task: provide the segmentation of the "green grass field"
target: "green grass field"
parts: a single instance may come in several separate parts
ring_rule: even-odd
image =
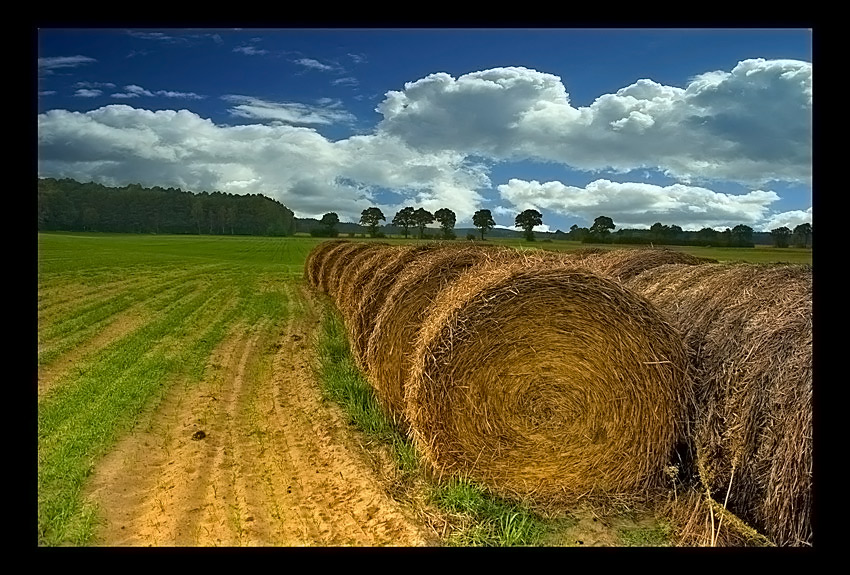
[[[85,545],[91,537],[95,511],[84,507],[82,489],[96,462],[130,428],[143,410],[153,407],[175,381],[196,382],[202,377],[207,358],[232,326],[276,323],[298,308],[291,282],[301,277],[305,257],[317,242],[311,239],[195,237],[85,234],[38,234],[38,352],[39,385],[38,424],[38,537],[39,545]]]
[[[322,239],[306,237],[284,238],[260,237],[124,235],[114,234],[52,233],[38,235],[37,359],[39,378],[38,403],[38,545],[86,545],[91,539],[97,511],[86,506],[82,492],[97,461],[132,427],[144,410],[154,408],[170,387],[179,381],[188,384],[199,381],[214,349],[235,325],[277,325],[300,308],[293,282],[301,280],[305,258]],[[758,262],[783,261],[811,264],[811,250],[762,248],[736,249],[684,248],[688,253],[720,259]],[[495,243],[518,247],[569,250],[584,247],[577,242],[538,242],[530,244],[521,240],[490,240]],[[412,243],[416,240],[389,239],[390,244]]]

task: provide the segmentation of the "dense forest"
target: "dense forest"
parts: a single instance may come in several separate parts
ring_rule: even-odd
[[[205,192],[195,193],[173,188],[145,188],[138,184],[114,188],[95,183],[82,183],[69,179],[38,178],[38,231],[85,231],[176,234],[213,234],[286,236],[295,234],[295,220],[293,212],[277,201],[259,194],[237,195],[218,192]]]

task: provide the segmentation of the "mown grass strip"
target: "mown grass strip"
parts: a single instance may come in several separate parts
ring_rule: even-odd
[[[39,545],[84,545],[92,540],[97,512],[85,504],[81,497],[85,482],[96,462],[119,437],[133,426],[143,410],[156,404],[166,391],[168,384],[178,378],[193,383],[203,378],[207,359],[236,322],[252,325],[277,324],[290,312],[286,292],[259,292],[250,278],[237,270],[222,274],[200,291],[167,306],[160,318],[108,348],[87,364],[80,374],[65,383],[55,395],[42,402],[39,409]]]
[[[322,318],[320,339],[318,343],[319,373],[324,397],[341,405],[350,422],[368,436],[379,440],[393,442],[395,436],[401,437],[389,418],[384,414],[370,385],[362,375],[356,365],[351,354],[344,324],[337,312],[328,310]]]
[[[650,527],[642,527],[622,528],[618,530],[619,537],[624,546],[639,547],[662,547],[671,546],[671,540],[674,530],[672,526],[666,522],[661,522]]]
[[[446,543],[451,546],[533,546],[538,544],[549,527],[546,522],[524,506],[493,496],[473,482],[465,479],[453,478],[433,486],[431,494],[432,501],[444,509],[466,516],[472,521],[469,527],[454,532]]]
[[[310,246],[301,241],[289,246],[282,238],[195,238],[132,236],[66,236],[39,233],[39,341],[53,357],[90,337],[126,305],[138,306],[147,319],[144,325],[95,350],[64,372],[57,384],[38,400],[38,545],[90,545],[99,515],[83,498],[86,481],[100,459],[122,435],[130,431],[145,410],[155,409],[173,382],[196,383],[204,377],[212,352],[236,325],[250,325],[252,330],[276,325],[290,313],[291,268],[300,270]],[[42,362],[52,356],[41,355]]]
[[[82,302],[74,309],[70,310],[62,317],[52,318],[50,322],[42,321],[39,327],[39,340],[38,367],[46,365],[98,332],[116,315],[128,309],[137,303],[142,302],[146,305],[149,311],[157,312],[197,287],[202,276],[197,271],[193,274],[182,273],[165,281],[155,277],[137,283],[133,288],[112,296],[92,302]]]
[[[39,441],[39,543],[45,545],[80,544],[91,537],[91,512],[84,508],[81,496],[83,485],[95,463],[118,437],[132,426],[143,409],[157,396],[161,397],[168,383],[179,373],[199,378],[206,358],[242,310],[239,301],[227,296],[225,290],[216,289],[199,294],[171,310],[162,319],[137,332],[92,365],[92,369],[61,388],[60,392],[40,404],[38,421]],[[185,338],[186,333],[193,333],[192,338]]]

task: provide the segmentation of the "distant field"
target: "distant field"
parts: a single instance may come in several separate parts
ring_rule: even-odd
[[[669,249],[683,252],[697,256],[716,259],[725,262],[742,261],[756,263],[774,263],[778,262],[812,264],[812,249],[792,248],[777,248],[766,246],[757,246],[753,248],[724,248],[681,246],[659,246]],[[542,249],[556,251],[569,251],[589,247],[598,247],[604,249],[638,249],[649,246],[614,244],[588,244],[572,241],[542,241],[528,242],[521,238],[506,239],[502,238],[485,239],[485,243],[491,244],[509,246],[524,250],[529,249]],[[356,238],[351,241],[381,241],[397,245],[421,243],[419,239],[392,237],[378,240]],[[292,239],[296,241],[324,241],[303,236]],[[459,239],[454,241],[461,243],[469,241]],[[344,236],[339,239],[349,239]]]

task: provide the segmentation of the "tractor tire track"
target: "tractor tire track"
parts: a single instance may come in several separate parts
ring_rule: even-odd
[[[323,402],[313,371],[313,341],[319,310],[309,294],[292,282],[283,282],[290,312],[283,321],[236,326],[210,357],[204,379],[196,384],[176,382],[156,410],[147,414],[134,431],[117,445],[97,466],[87,495],[99,508],[104,521],[97,534],[97,545],[139,546],[416,546],[429,544],[429,533],[410,513],[388,495],[337,405]]]

